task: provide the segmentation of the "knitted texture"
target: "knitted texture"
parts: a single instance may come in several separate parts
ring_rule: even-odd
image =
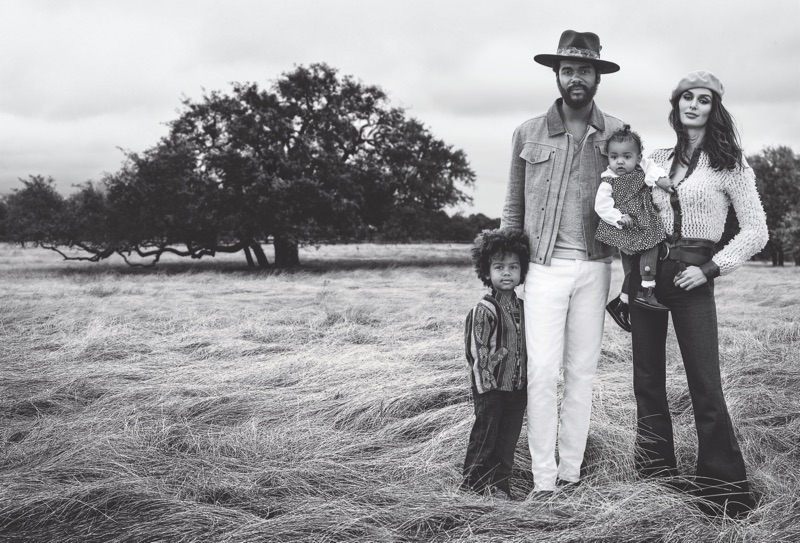
[[[723,233],[729,205],[733,205],[741,229],[712,260],[720,268],[720,275],[725,275],[733,271],[764,247],[769,239],[765,213],[757,191],[754,172],[743,158],[743,166],[732,170],[712,170],[706,153],[702,151],[695,169],[677,188],[682,214],[681,236],[685,238],[698,238],[718,242]],[[673,233],[674,216],[669,193],[654,187],[652,193],[653,201],[667,233]],[[674,153],[673,149],[658,149],[651,154],[650,158],[670,172]]]

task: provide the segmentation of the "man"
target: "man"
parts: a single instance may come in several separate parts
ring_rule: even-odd
[[[554,70],[561,97],[546,112],[520,125],[514,133],[512,161],[501,226],[523,229],[531,240],[531,265],[525,281],[524,300],[528,354],[528,435],[535,492],[551,492],[559,484],[578,484],[587,440],[591,410],[592,382],[599,359],[611,270],[612,248],[594,239],[599,220],[593,208],[601,173],[608,165],[605,141],[624,123],[603,113],[593,101],[602,74],[619,71],[619,65],[599,59],[601,48],[598,35],[567,30],[561,35],[557,53],[535,55],[535,61]],[[560,414],[557,403],[557,384],[561,367],[563,371],[564,386]]]

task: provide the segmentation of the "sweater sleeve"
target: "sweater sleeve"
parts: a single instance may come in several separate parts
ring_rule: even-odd
[[[713,261],[719,268],[720,275],[725,275],[733,271],[763,248],[768,240],[768,232],[765,213],[756,186],[755,174],[743,157],[743,167],[732,171],[727,177],[724,189],[733,206],[740,228],[739,232],[729,241],[721,251],[714,256]]]
[[[621,229],[621,227],[618,223],[622,216],[621,212],[615,208],[615,202],[613,198],[613,189],[611,184],[602,180],[596,194],[594,210],[602,220],[612,226]]]
[[[647,186],[654,187],[657,180],[662,177],[667,177],[667,172],[657,163],[649,158],[643,158],[640,165],[645,173],[645,182]]]
[[[494,370],[506,356],[507,349],[501,348],[498,352],[496,348],[495,333],[498,315],[486,304],[480,302],[473,311],[472,327],[471,331],[472,355],[475,361],[472,368],[473,380],[480,394],[497,388],[498,384],[494,376]]]
[[[524,229],[525,197],[525,161],[520,156],[524,144],[520,135],[520,127],[518,127],[513,134],[512,143],[512,153],[511,162],[504,205],[501,220],[501,227],[506,228],[514,228],[520,230]]]

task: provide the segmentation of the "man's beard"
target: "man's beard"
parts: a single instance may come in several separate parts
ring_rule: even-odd
[[[573,109],[579,109],[591,103],[597,91],[599,85],[596,83],[591,87],[587,85],[579,83],[572,83],[566,90],[561,84],[559,79],[557,77],[557,85],[564,102],[566,104]],[[569,93],[569,89],[575,87],[576,85],[584,90],[584,99],[573,99]]]

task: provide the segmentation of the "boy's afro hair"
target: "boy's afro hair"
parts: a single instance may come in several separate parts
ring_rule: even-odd
[[[471,252],[475,271],[485,286],[492,288],[492,282],[488,277],[490,273],[490,267],[493,256],[511,253],[519,256],[521,266],[520,283],[523,283],[529,267],[530,254],[528,236],[522,231],[509,228],[501,228],[492,230],[484,230],[476,237]]]

